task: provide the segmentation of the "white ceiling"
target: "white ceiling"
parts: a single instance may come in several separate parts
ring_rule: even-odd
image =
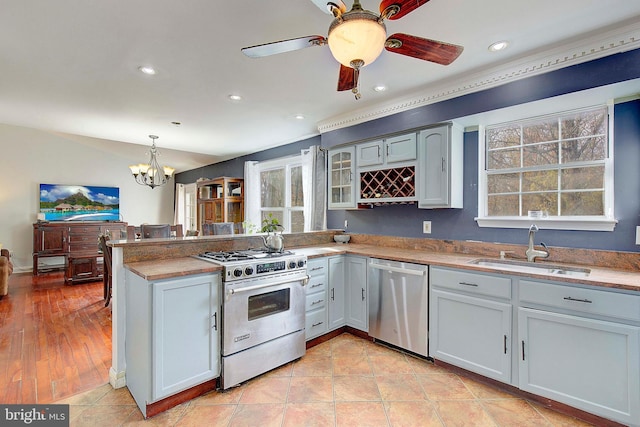
[[[362,98],[356,102],[351,92],[335,92],[339,66],[325,45],[258,59],[246,58],[240,51],[241,47],[316,34],[326,36],[332,18],[310,0],[282,1],[153,0],[51,1],[3,1],[0,17],[0,123],[135,144],[148,144],[147,134],[159,134],[158,147],[203,154],[207,164],[310,137],[340,124],[387,114],[401,107],[438,98],[450,87],[459,90],[467,80],[487,84],[486,74],[499,83],[496,75],[552,52],[559,58],[564,50],[576,49],[584,41],[609,40],[616,31],[640,28],[640,0],[539,0],[526,2],[509,0],[433,0],[399,20],[386,22],[388,34],[399,32],[459,44],[466,48],[457,61],[446,67],[384,51],[377,61],[363,69],[360,77]],[[486,48],[493,42],[504,39],[510,42],[508,50],[493,54]],[[137,70],[140,65],[153,65],[158,71],[155,76],[145,76]],[[379,0],[361,0],[364,8],[377,12]],[[372,91],[374,85],[385,84],[389,89],[382,93]],[[240,102],[231,102],[227,96],[233,93],[244,97]],[[602,46],[600,57],[610,51],[611,44]],[[582,60],[598,56],[592,49]],[[296,120],[296,114],[304,114],[305,120]],[[163,160],[171,165],[170,155]]]

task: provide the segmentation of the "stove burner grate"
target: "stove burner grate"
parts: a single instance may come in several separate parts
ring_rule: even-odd
[[[289,251],[276,252],[267,250],[268,249],[256,248],[258,249],[253,249],[233,251],[229,251],[205,252],[198,255],[200,257],[205,258],[224,263],[225,262],[252,260],[267,258],[277,258],[289,255],[293,255],[293,253]]]

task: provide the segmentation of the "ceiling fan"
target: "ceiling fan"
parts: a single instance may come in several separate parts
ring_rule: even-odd
[[[315,35],[279,41],[244,48],[240,50],[247,56],[257,58],[314,46],[328,45],[335,59],[341,64],[339,74],[337,91],[351,90],[357,100],[361,97],[358,87],[359,72],[361,68],[373,62],[381,53],[383,48],[388,51],[443,65],[451,64],[463,51],[462,46],[442,42],[401,33],[395,33],[387,38],[384,20],[394,20],[402,17],[423,5],[430,0],[382,0],[379,6],[380,14],[363,9],[359,0],[354,0],[351,10],[347,11],[344,1],[311,0],[318,6],[334,16],[328,32],[328,36]]]

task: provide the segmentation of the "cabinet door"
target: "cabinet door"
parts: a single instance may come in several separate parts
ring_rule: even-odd
[[[365,257],[346,256],[346,283],[345,283],[347,299],[347,317],[346,321],[348,325],[360,330],[368,332],[368,313],[367,276],[367,262]]]
[[[407,135],[402,135],[386,139],[385,142],[385,160],[387,164],[415,160],[417,157],[416,136],[415,132]]]
[[[421,131],[419,135],[419,167],[418,171],[419,175],[418,202],[420,207],[436,207],[447,206],[449,203],[449,180],[448,176],[449,158],[449,126],[442,126],[435,128]]]
[[[39,237],[39,246],[36,251],[43,255],[58,254],[63,254],[68,252],[68,227],[50,227],[44,226],[39,229],[40,236]]]
[[[217,377],[219,373],[219,324],[218,275],[204,275],[158,282],[153,285],[152,335],[152,397],[154,401]]]
[[[347,209],[356,207],[356,184],[354,180],[355,170],[355,147],[348,147],[337,150],[331,150],[327,153],[329,157],[328,178],[329,200],[328,209]]]
[[[357,163],[358,167],[363,167],[367,166],[380,165],[384,162],[383,152],[383,140],[378,140],[360,144],[356,145],[357,151]]]
[[[344,256],[338,256],[329,258],[329,294],[328,299],[329,303],[328,307],[329,327],[329,331],[344,326],[346,321],[345,314],[345,280],[346,264]]]
[[[637,425],[640,419],[640,365],[639,346],[640,328],[621,324],[525,308],[520,308],[518,313],[519,357],[519,380],[521,389],[568,404],[592,413],[627,424]]]
[[[509,384],[511,377],[511,348],[512,308],[510,304],[438,290],[432,288],[430,300],[430,313],[429,356]]]

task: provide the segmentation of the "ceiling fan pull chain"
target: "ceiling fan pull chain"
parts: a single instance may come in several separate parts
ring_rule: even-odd
[[[364,65],[364,61],[360,60],[361,59],[358,59],[351,61],[350,65],[353,67],[354,71],[354,79],[352,91],[354,94],[356,100],[360,100],[361,96],[359,89],[359,72],[360,68]]]

